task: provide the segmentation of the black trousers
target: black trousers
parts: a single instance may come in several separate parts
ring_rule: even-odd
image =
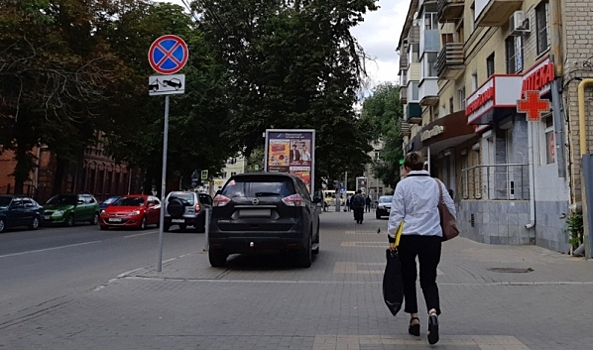
[[[418,256],[420,268],[420,284],[428,311],[434,308],[437,312],[437,314],[441,314],[438,288],[436,283],[437,271],[437,267],[440,260],[442,239],[438,236],[402,235],[397,249],[398,249],[402,270],[405,306],[404,312],[409,313],[417,313],[418,309],[416,293],[416,285],[417,273],[416,256]]]

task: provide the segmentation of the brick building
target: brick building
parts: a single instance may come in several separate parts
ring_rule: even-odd
[[[593,10],[593,0],[412,0],[398,46],[404,115],[402,129],[405,150],[422,150],[428,155],[432,174],[440,177],[453,193],[459,211],[458,220],[463,235],[478,241],[493,244],[533,244],[565,253],[569,248],[565,217],[581,207],[581,157],[577,87],[582,80],[593,76],[592,20],[587,17]],[[528,121],[525,113],[517,113],[517,101],[525,98],[528,90],[538,91],[536,98],[550,102],[551,108],[543,113],[540,121]],[[589,84],[586,88],[585,115],[593,108]],[[586,154],[593,135],[593,129],[586,125]]]
[[[64,179],[61,185],[60,193],[77,193],[82,192],[94,194],[100,202],[111,195],[122,195],[128,193],[139,193],[142,182],[142,175],[139,169],[135,168],[130,169],[126,163],[118,164],[110,157],[103,152],[104,146],[99,136],[96,143],[91,145],[86,148],[80,162],[70,162],[65,171]],[[36,158],[37,166],[29,176],[30,180],[25,183],[23,192],[31,196],[43,204],[52,194],[57,168],[57,160],[54,153],[43,146],[30,151]],[[5,151],[0,156],[0,194],[14,193],[14,179],[10,175],[13,171],[16,164],[13,152]]]

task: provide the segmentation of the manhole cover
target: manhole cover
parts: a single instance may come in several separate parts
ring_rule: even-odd
[[[489,268],[488,270],[493,272],[504,273],[528,273],[533,271],[533,269],[529,268],[526,269],[522,268]]]

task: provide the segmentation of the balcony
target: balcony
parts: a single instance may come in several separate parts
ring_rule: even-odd
[[[419,90],[420,106],[432,106],[437,105],[439,101],[438,94],[439,90],[436,77],[427,78],[423,79],[419,85]]]
[[[464,0],[438,0],[437,7],[437,14],[439,22],[442,23],[452,20],[457,20],[463,18],[464,6]]]
[[[399,56],[399,66],[400,70],[406,70],[408,66],[408,53],[406,52],[401,52]]]
[[[478,27],[500,27],[506,24],[513,13],[521,9],[524,0],[475,0],[475,15],[476,13],[475,24]]]
[[[405,137],[406,136],[411,136],[411,131],[412,125],[407,122],[403,120],[401,120],[400,123],[400,132],[401,136]]]
[[[404,111],[404,121],[408,123],[409,124],[416,124],[420,125],[422,122],[422,110],[419,104],[417,103],[409,103],[405,106]]]
[[[420,36],[420,56],[426,52],[439,52],[440,48],[440,33],[438,29],[434,30],[424,30],[424,34]]]
[[[438,55],[436,64],[438,79],[457,79],[461,73],[465,70],[464,57],[464,50],[463,48],[464,44],[460,42],[451,42],[445,44]]]
[[[399,101],[401,105],[403,105],[407,103],[407,86],[400,86],[399,91]]]

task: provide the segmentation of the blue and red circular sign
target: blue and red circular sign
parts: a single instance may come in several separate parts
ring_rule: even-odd
[[[157,72],[163,74],[174,74],[183,68],[188,61],[189,51],[186,43],[180,37],[173,35],[164,35],[155,40],[150,47],[148,55],[150,66]]]

